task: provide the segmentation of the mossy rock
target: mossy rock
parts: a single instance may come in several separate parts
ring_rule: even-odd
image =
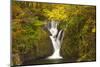
[[[14,50],[14,49],[18,51],[18,57],[19,55],[18,59],[20,59],[21,63],[20,62],[14,63],[15,62],[17,61],[15,56],[13,59],[15,59],[13,62],[14,66],[15,65],[22,64],[31,63],[29,62],[34,60],[46,58],[49,56],[53,54],[53,46],[51,41],[49,37],[51,35],[47,34],[49,33],[45,31],[41,28],[39,29],[37,29],[39,30],[35,32],[38,32],[37,38],[34,40],[28,39],[28,38],[24,40],[24,39],[23,40],[23,41],[19,43],[21,43],[25,42],[25,43],[24,45],[18,44],[20,45],[16,44],[15,45],[17,46],[13,47],[13,54],[17,54],[16,53]],[[18,41],[22,40],[21,39],[20,37]],[[23,35],[22,39],[23,38],[25,37]],[[15,42],[16,43],[15,41],[13,44],[13,46]],[[24,41],[28,41],[26,42]]]
[[[65,60],[66,58],[66,61],[71,62],[86,61],[92,61],[96,60],[96,33],[91,30],[96,26],[93,24],[92,23],[95,23],[93,22],[86,22],[89,20],[85,20],[83,24],[82,22],[84,21],[80,19],[82,18],[77,17],[79,18],[75,17],[77,18],[73,18],[69,21],[74,24],[70,24],[70,22],[65,32],[63,41],[61,45],[60,54]],[[92,24],[88,24],[89,23],[91,23]]]
[[[64,35],[65,37],[64,37],[63,43],[61,44],[60,54],[64,59],[66,59],[68,62],[73,62],[76,61],[77,58],[80,56],[78,54],[79,54],[79,49],[78,49],[79,48],[79,44],[78,44],[79,37],[76,37],[71,35],[70,36],[65,36],[69,34],[67,32],[65,32],[65,35]],[[71,36],[71,37],[70,37]]]

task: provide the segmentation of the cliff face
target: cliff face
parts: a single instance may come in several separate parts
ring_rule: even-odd
[[[62,42],[60,53],[62,57],[66,59],[66,61],[72,62],[74,61],[78,62],[76,61],[94,61],[96,60],[95,56],[96,58],[96,36],[95,36],[96,34],[93,30],[93,29],[95,26],[95,19],[94,22],[92,22],[90,21],[89,23],[88,19],[82,18],[80,16],[76,16],[72,18],[69,22],[69,24],[67,28],[64,35],[63,44]],[[73,22],[73,24],[70,24],[71,23]]]
[[[23,63],[24,63],[31,60],[39,59],[43,58],[42,59],[47,57],[51,55],[52,55],[53,51],[53,47],[50,39],[48,34],[47,33],[47,32],[42,31],[44,30],[40,30],[40,32],[38,36],[39,38],[36,40],[34,41],[33,39],[33,48],[29,49],[29,53],[28,51],[25,55],[24,53],[22,57],[23,59]]]
[[[27,36],[26,37],[27,33],[25,36],[24,34],[26,33],[24,32],[23,36],[24,35],[24,36],[19,37],[18,36],[17,34],[13,36],[15,37],[16,36],[16,38],[13,39],[13,43],[15,43],[11,46],[13,46],[13,57],[12,55],[13,59],[16,59],[12,62],[14,62],[14,64],[23,64],[27,62],[28,61],[34,60],[37,59],[41,59],[42,57],[42,59],[47,57],[51,55],[52,55],[53,51],[53,48],[52,43],[47,32],[45,32],[42,28],[37,31],[39,32],[36,36],[38,37],[36,39],[32,38],[31,34],[29,37],[29,35]],[[19,35],[22,35],[22,33],[23,33],[22,31]],[[18,56],[15,55],[18,54]],[[16,47],[18,48],[15,48]],[[20,60],[17,60],[18,59]]]

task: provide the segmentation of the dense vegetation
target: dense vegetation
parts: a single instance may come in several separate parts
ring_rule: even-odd
[[[12,52],[13,64],[22,64],[26,62],[26,61],[38,59],[43,58],[45,58],[53,54],[53,47],[50,39],[49,36],[50,35],[48,31],[47,30],[46,25],[49,21],[53,20],[59,22],[59,29],[63,29],[64,31],[64,38],[63,42],[61,46],[60,55],[68,61],[77,61],[75,62],[82,61],[92,61],[96,59],[96,21],[96,8],[95,6],[91,6],[73,5],[59,4],[41,3],[35,2],[37,3],[29,2],[19,2],[13,1],[12,4],[12,20],[11,24],[12,28]]]

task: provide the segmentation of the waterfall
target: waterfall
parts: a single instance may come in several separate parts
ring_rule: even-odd
[[[54,53],[49,57],[48,58],[48,59],[52,59],[63,58],[60,56],[60,52],[59,54],[61,45],[62,35],[60,34],[63,34],[63,30],[58,31],[57,24],[58,26],[58,22],[52,21],[51,21],[48,26],[47,29],[48,27],[48,31],[52,34],[48,37],[50,37],[54,50]]]

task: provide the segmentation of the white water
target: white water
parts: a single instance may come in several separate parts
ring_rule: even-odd
[[[51,34],[50,38],[52,42],[54,50],[54,53],[49,57],[47,58],[50,59],[56,59],[63,58],[61,57],[59,51],[60,53],[61,40],[60,41],[62,30],[58,31],[57,27],[58,23],[53,21],[50,22],[50,27],[48,27],[48,29]]]

